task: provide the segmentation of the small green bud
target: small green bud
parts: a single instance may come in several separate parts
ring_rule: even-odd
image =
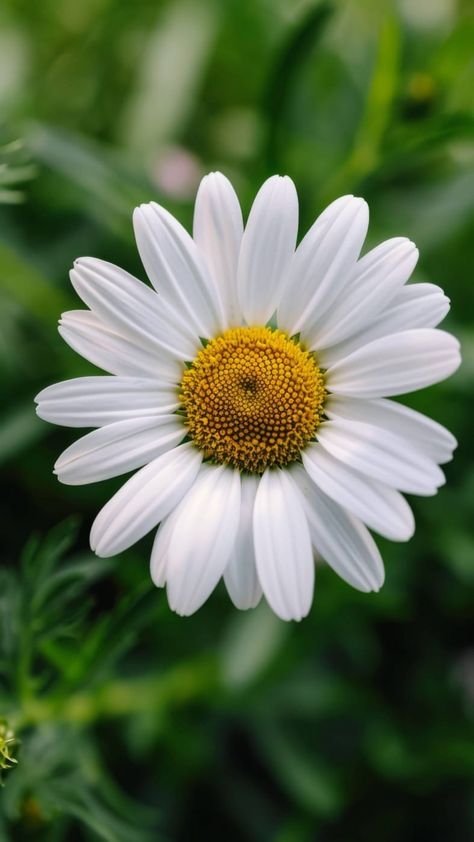
[[[13,731],[5,720],[0,720],[0,785],[3,785],[2,776],[2,772],[11,768],[18,761],[13,757],[12,752],[17,742],[17,740]]]

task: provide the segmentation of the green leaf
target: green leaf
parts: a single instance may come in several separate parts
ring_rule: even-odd
[[[26,258],[15,252],[13,248],[4,242],[0,242],[0,290],[2,294],[8,296],[22,307],[24,311],[33,316],[41,323],[47,324],[49,328],[55,324],[61,312],[71,309],[75,306],[73,297],[65,294],[48,282],[39,270],[34,267]]]

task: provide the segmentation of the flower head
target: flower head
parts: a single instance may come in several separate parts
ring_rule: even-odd
[[[207,599],[222,575],[234,604],[241,609],[256,606],[263,594],[274,611],[284,619],[302,619],[310,609],[314,586],[314,552],[322,556],[343,579],[362,591],[377,591],[384,581],[383,563],[368,528],[396,541],[408,540],[415,529],[412,512],[401,492],[430,495],[445,481],[439,465],[449,460],[456,443],[451,434],[434,421],[389,399],[446,379],[460,364],[459,345],[452,336],[435,328],[447,313],[450,304],[440,288],[428,283],[407,285],[419,253],[409,240],[395,237],[360,256],[368,225],[368,209],[364,200],[346,195],[328,206],[296,248],[298,209],[296,191],[290,178],[271,177],[259,190],[244,230],[238,199],[229,181],[218,172],[203,178],[196,200],[193,239],[168,212],[153,202],[139,207],[134,216],[137,245],[152,288],[112,264],[88,257],[76,261],[70,279],[88,309],[62,314],[59,331],[76,351],[112,376],[78,378],[46,388],[36,397],[40,418],[67,426],[96,428],[68,448],[56,462],[55,471],[62,483],[85,484],[138,469],[98,514],[91,531],[91,546],[99,556],[111,556],[126,549],[158,525],[151,558],[151,573],[156,586],[166,586],[171,607],[182,615],[192,614]]]

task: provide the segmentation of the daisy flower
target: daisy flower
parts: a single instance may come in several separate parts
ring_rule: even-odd
[[[233,602],[240,610],[254,607],[263,596],[280,618],[298,620],[307,615],[313,599],[316,555],[322,557],[343,579],[361,591],[377,591],[385,580],[382,559],[369,529],[395,541],[407,541],[415,531],[412,511],[402,494],[433,495],[445,479],[439,465],[451,459],[456,439],[438,423],[390,398],[434,384],[453,373],[461,361],[457,339],[435,328],[448,312],[449,302],[440,288],[428,283],[407,284],[419,256],[414,244],[406,238],[389,239],[360,257],[369,221],[366,201],[349,195],[337,199],[320,215],[297,247],[298,203],[294,183],[287,177],[270,177],[257,194],[244,229],[239,201],[228,179],[215,172],[203,178],[196,197],[193,237],[162,207],[153,202],[135,209],[134,225],[137,244],[151,287],[103,259],[77,259],[71,272],[72,285],[88,309],[63,313],[58,332],[76,352],[110,374],[69,380],[44,389],[36,398],[39,417],[64,426],[94,428],[60,455],[54,470],[61,482],[74,485],[95,482],[136,470],[99,513],[91,529],[91,547],[102,558],[120,553],[158,526],[151,555],[151,575],[156,586],[166,586],[170,608],[185,616],[199,609],[222,577]]]

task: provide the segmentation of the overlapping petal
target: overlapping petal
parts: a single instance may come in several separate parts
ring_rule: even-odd
[[[91,310],[111,325],[120,333],[133,338],[145,347],[157,352],[166,359],[181,361],[193,358],[199,343],[189,330],[184,318],[171,312],[165,301],[161,302],[156,294],[152,289],[123,270],[107,262],[93,258],[81,258],[75,262],[70,274],[71,281],[78,294]]]
[[[144,465],[163,453],[177,446],[183,439],[186,433],[180,419],[174,414],[156,415],[151,417],[133,418],[115,422],[99,428],[77,440],[62,453],[55,464],[54,471],[61,482],[71,485],[83,485],[121,475]]]
[[[460,364],[459,342],[451,335],[441,330],[425,329],[405,331],[380,338],[362,346],[329,368],[326,374],[326,382],[330,391],[340,394],[362,398],[373,398],[393,396],[417,390],[441,381],[453,374]]]
[[[453,451],[457,445],[455,437],[444,427],[432,419],[412,409],[392,400],[383,399],[363,400],[345,397],[341,395],[330,395],[325,405],[325,411],[329,418],[342,418],[350,421],[363,422],[378,426],[383,430],[399,435],[406,439],[412,448],[416,448],[440,465],[452,459]]]
[[[323,423],[318,430],[318,443],[334,457],[364,474],[404,492],[422,495],[432,495],[445,480],[443,473],[436,463],[398,434],[365,422],[337,418]]]
[[[164,587],[166,580],[167,568],[169,560],[169,547],[170,541],[179,513],[179,504],[163,519],[156,533],[152,549],[150,560],[150,573],[152,580],[156,587]]]
[[[326,495],[312,482],[303,467],[297,466],[291,471],[302,493],[312,541],[314,548],[339,576],[355,588],[364,592],[379,591],[384,581],[384,569],[381,555],[372,537],[364,525],[356,518]]]
[[[271,470],[266,469],[258,486],[254,507],[253,528],[257,571],[264,595],[275,613],[285,620],[300,620],[308,614],[312,603],[314,584],[314,565],[309,528],[299,490],[289,474],[279,469]]]
[[[295,250],[298,225],[298,203],[296,191],[293,182],[287,177],[273,176],[265,182],[259,191],[252,206],[242,239],[238,265],[237,286],[242,316],[248,325],[265,324],[275,312],[288,278],[289,267]]]
[[[236,194],[229,180],[219,172],[208,174],[202,179],[196,198],[194,214],[193,235],[196,243],[204,256],[213,280],[215,290],[221,301],[221,309],[225,314],[227,327],[233,327],[241,325],[241,318],[237,292],[237,270],[240,248],[243,232],[243,224],[241,208]]]
[[[149,376],[172,380],[176,377],[176,361],[161,354],[158,348],[154,350],[144,346],[137,338],[120,333],[96,314],[88,310],[76,310],[63,313],[59,322],[58,332],[70,347],[84,358],[99,368],[114,375],[145,377]]]
[[[254,475],[242,475],[241,482],[241,503],[239,527],[230,558],[224,573],[224,580],[228,591],[234,605],[242,611],[256,606],[261,599],[262,591],[258,578],[256,566],[253,533],[253,515],[255,498],[260,478]]]
[[[368,222],[368,207],[364,200],[350,196],[344,196],[332,203],[318,218],[298,247],[291,264],[288,282],[283,288],[281,299],[278,305],[278,325],[291,335],[301,333],[304,337],[311,332],[317,319],[322,319],[335,300],[342,295],[351,277],[367,232]]]
[[[347,356],[359,348],[379,338],[409,330],[421,328],[434,328],[444,319],[449,310],[450,302],[441,289],[435,285],[426,283],[404,285],[395,295],[388,306],[374,319],[362,329],[348,338],[327,347],[318,349],[318,358],[324,367],[328,368]]]
[[[91,529],[90,540],[91,547],[99,557],[109,557],[117,554],[131,546],[150,531],[172,511],[193,483],[198,473],[202,460],[202,454],[189,443],[185,443],[163,454],[152,461],[131,477],[108,502],[98,514]]]
[[[190,326],[198,337],[209,338],[227,326],[225,313],[213,279],[195,242],[179,222],[162,207],[152,202],[141,206],[134,211],[134,227],[137,244],[144,267],[151,282],[173,310],[174,319],[181,319]]]
[[[42,390],[35,398],[38,416],[44,420],[63,426],[74,427],[99,427],[119,421],[156,415],[173,413],[179,405],[178,390],[173,384],[161,383],[151,378],[111,376],[77,378],[57,383]]]
[[[385,537],[395,541],[405,541],[412,537],[415,526],[412,512],[408,504],[399,491],[374,479],[365,476],[333,456],[318,444],[313,444],[302,453],[303,464],[312,481],[329,497],[363,521],[367,526]]]
[[[343,292],[335,301],[329,312],[325,312],[323,316],[318,315],[310,329],[305,328],[305,338],[309,346],[319,350],[340,342],[362,330],[384,310],[411,275],[418,259],[418,251],[412,242],[404,238],[395,238],[381,244],[358,260]]]
[[[202,465],[198,476],[179,506],[166,550],[169,558],[166,571],[167,593],[170,607],[179,614],[186,616],[196,611],[211,594],[222,575],[229,559],[236,538],[240,516],[240,474],[226,466]]]

